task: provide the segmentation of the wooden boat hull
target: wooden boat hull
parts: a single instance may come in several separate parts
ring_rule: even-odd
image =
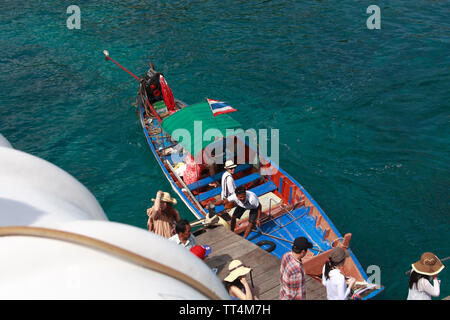
[[[279,258],[286,252],[290,251],[292,247],[292,241],[298,236],[305,236],[314,244],[314,248],[310,250],[303,260],[306,272],[319,280],[321,276],[323,266],[331,249],[337,245],[347,247],[350,254],[344,265],[344,273],[353,277],[361,283],[368,282],[368,277],[364,270],[349,246],[351,234],[342,236],[329,218],[303,186],[282,169],[269,161],[265,161],[265,165],[258,168],[249,168],[248,174],[243,179],[264,171],[263,183],[252,189],[264,202],[261,229],[253,230],[246,239],[264,247],[268,243],[275,248],[270,248],[273,255]],[[176,175],[170,162],[164,155],[164,151],[174,143],[161,127],[155,118],[149,125],[145,106],[145,100],[138,94],[138,106],[137,110],[146,139],[162,171],[171,185],[174,191],[198,220],[206,217],[208,204],[215,194],[212,190],[194,194],[197,190],[190,190],[191,186],[185,185],[182,179]],[[384,288],[378,285],[357,298],[365,300],[371,298],[381,292]],[[235,232],[243,231],[248,223],[247,219],[241,219],[236,226]],[[246,146],[249,153],[245,160],[250,159],[252,150]],[[252,184],[247,182],[247,186]]]

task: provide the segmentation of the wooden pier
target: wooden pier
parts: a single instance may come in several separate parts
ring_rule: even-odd
[[[228,275],[228,263],[237,258],[245,265],[253,268],[252,275],[253,281],[255,288],[255,295],[262,300],[279,300],[280,274],[280,260],[251,242],[232,232],[221,226],[207,228],[195,233],[198,244],[211,246],[211,254],[206,258],[205,262],[212,268],[218,268],[217,276],[222,280]],[[307,275],[306,284],[306,300],[326,300],[326,292],[324,286],[316,280]],[[248,275],[247,280],[251,286],[250,276]]]

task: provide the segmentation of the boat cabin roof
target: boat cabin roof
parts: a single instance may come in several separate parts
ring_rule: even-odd
[[[161,126],[171,137],[174,140],[178,142],[191,154],[196,154],[215,141],[215,137],[222,139],[228,136],[234,135],[236,129],[242,128],[241,124],[228,115],[224,114],[214,117],[207,101],[195,104],[189,105],[185,107],[164,119]]]

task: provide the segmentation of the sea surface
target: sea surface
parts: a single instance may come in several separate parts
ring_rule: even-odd
[[[448,1],[232,1],[228,0],[156,1],[18,1],[2,0],[0,4],[0,131],[14,147],[47,160],[67,171],[86,186],[96,197],[110,220],[146,228],[146,210],[159,189],[172,191],[147,144],[133,106],[138,88],[136,80],[110,62],[105,62],[102,50],[107,49],[113,58],[138,75],[146,73],[150,59],[165,76],[176,97],[188,103],[201,102],[205,97],[226,101],[239,110],[232,116],[247,128],[280,130],[280,165],[305,187],[331,219],[341,233],[352,232],[351,248],[364,268],[374,265],[381,267],[381,281],[386,288],[378,299],[407,299],[408,277],[405,273],[424,251],[430,251],[442,258],[450,256],[449,236],[450,142],[450,6]],[[381,29],[369,30],[366,25],[368,5],[378,5],[381,11]],[[77,4],[81,11],[81,29],[69,29],[67,7]],[[450,295],[450,266],[442,271],[441,298]],[[179,200],[178,209],[185,218],[195,219]]]

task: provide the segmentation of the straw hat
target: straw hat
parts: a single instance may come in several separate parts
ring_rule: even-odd
[[[248,274],[252,269],[248,267],[244,266],[240,260],[234,260],[232,261],[231,261],[228,268],[230,272],[226,278],[225,277],[224,281],[231,282],[235,281],[238,277]]]
[[[227,160],[225,163],[224,168],[227,169],[231,169],[236,167],[238,165],[234,164],[233,160]]]
[[[427,252],[423,253],[420,260],[413,264],[412,263],[412,268],[415,272],[426,275],[431,276],[437,275],[440,271],[441,272],[444,267],[444,266],[437,256],[430,252]]]
[[[174,198],[172,198],[168,192],[163,192],[163,195],[161,197],[161,201],[168,202],[169,202],[175,205],[177,204],[177,200]],[[155,199],[151,199],[151,201],[155,201]]]

